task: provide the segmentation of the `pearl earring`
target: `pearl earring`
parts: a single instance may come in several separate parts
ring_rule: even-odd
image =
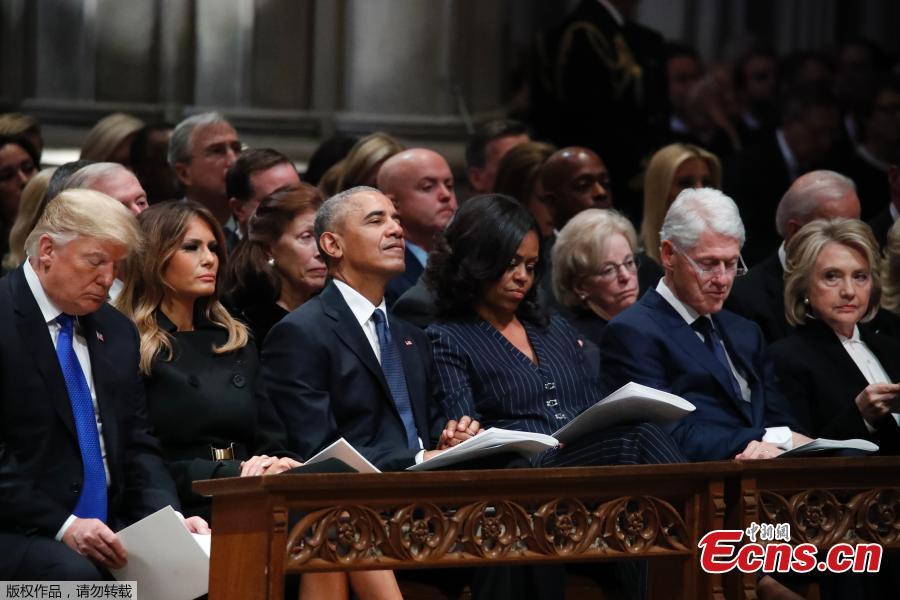
[[[809,305],[810,303],[809,299],[808,297],[804,297],[803,302],[805,305]]]
[[[267,263],[270,267],[274,267],[275,265],[275,261],[274,257],[270,257],[267,261]]]

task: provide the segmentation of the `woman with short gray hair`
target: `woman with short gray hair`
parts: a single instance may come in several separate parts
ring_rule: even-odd
[[[773,344],[770,349],[783,394],[792,403],[795,416],[810,435],[835,439],[863,438],[878,444],[883,454],[900,454],[900,417],[892,410],[900,385],[892,382],[900,380],[900,342],[864,325],[877,311],[881,292],[878,245],[868,225],[853,219],[814,220],[802,228],[787,245],[785,296],[786,320],[797,328],[794,334]]]
[[[599,343],[599,337],[607,322],[636,301],[639,294],[638,275],[639,259],[636,255],[637,238],[634,228],[628,219],[614,210],[588,209],[573,217],[559,233],[552,251],[553,290],[558,300],[573,312],[570,322],[594,343]]]

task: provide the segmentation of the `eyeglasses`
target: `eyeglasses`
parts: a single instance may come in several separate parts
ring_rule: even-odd
[[[673,245],[674,250],[686,259],[695,271],[702,279],[707,281],[719,277],[728,276],[739,277],[745,275],[748,270],[740,254],[735,259],[727,261],[717,260],[703,260],[702,264],[697,262],[685,252],[676,246]]]
[[[620,269],[624,269],[627,273],[635,274],[640,264],[639,258],[635,256],[630,256],[621,263],[607,263],[602,266],[599,271],[592,274],[596,276],[602,281],[607,282],[614,280],[618,275]]]

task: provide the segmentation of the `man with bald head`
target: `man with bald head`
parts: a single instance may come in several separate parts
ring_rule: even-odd
[[[426,148],[412,148],[390,157],[380,168],[377,181],[379,189],[394,202],[402,218],[403,234],[406,243],[404,271],[388,283],[385,294],[388,305],[392,305],[397,298],[416,283],[424,269],[428,254],[433,248],[436,235],[443,230],[457,209],[453,175],[447,162],[440,154]]]
[[[792,329],[785,319],[784,294],[785,247],[792,237],[806,224],[817,219],[847,218],[860,219],[860,203],[853,181],[838,173],[826,170],[815,170],[798,177],[783,196],[777,208],[775,228],[783,241],[776,252],[750,270],[746,276],[736,279],[730,296],[726,304],[726,308],[748,319],[755,321],[762,329],[766,342],[770,344],[790,334]]]
[[[543,198],[550,206],[554,216],[555,227],[559,230],[573,217],[582,211],[591,208],[612,208],[612,193],[609,173],[604,162],[598,155],[588,148],[573,146],[561,149],[551,155],[542,168],[541,177],[544,194]]]

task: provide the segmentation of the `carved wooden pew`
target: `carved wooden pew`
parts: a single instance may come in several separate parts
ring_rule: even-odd
[[[477,565],[651,559],[654,571],[663,570],[669,578],[660,598],[724,598],[721,578],[702,575],[698,569],[696,540],[709,530],[724,526],[726,481],[739,481],[741,465],[731,462],[679,465],[416,473],[284,475],[196,482],[196,492],[213,496],[213,534],[209,599],[283,599],[283,573],[362,569],[443,567]]]
[[[727,525],[732,529],[745,529],[752,523],[790,524],[791,544],[812,543],[820,550],[825,550],[841,542],[854,544],[870,542],[880,543],[884,548],[900,549],[900,457],[857,457],[756,461],[742,465],[739,489],[729,488]],[[728,598],[755,598],[756,575],[736,572],[728,578]]]

